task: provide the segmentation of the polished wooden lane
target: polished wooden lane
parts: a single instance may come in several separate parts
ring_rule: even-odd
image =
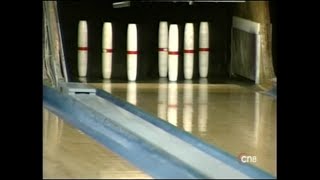
[[[130,179],[134,178],[141,179],[151,179],[151,177],[144,173],[122,158],[95,141],[54,114],[44,108],[43,111],[43,178],[55,178],[98,179]]]

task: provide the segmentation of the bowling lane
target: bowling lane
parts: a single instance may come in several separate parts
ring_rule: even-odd
[[[43,111],[43,178],[74,178],[78,179],[82,178],[105,179],[134,179],[132,178],[141,179],[153,179],[122,158],[95,141],[54,114],[44,108]]]
[[[150,113],[192,134],[210,144],[212,144],[233,155],[239,157],[244,155],[251,156],[251,164],[256,166],[276,176],[276,99],[266,95],[238,85],[232,84],[207,84],[205,80],[198,84],[194,84],[190,81],[184,81],[187,83],[138,83],[134,82],[126,83],[112,83],[108,80],[103,83],[91,83],[89,84],[109,92],[118,97],[129,102]]]

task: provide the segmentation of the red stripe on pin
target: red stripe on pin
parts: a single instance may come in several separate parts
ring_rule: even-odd
[[[199,48],[199,51],[209,51],[209,48]]]
[[[87,51],[88,49],[88,47],[78,47],[78,50],[83,51]]]
[[[158,51],[168,51],[168,49],[166,48],[159,48]]]
[[[194,53],[194,50],[184,50],[184,53]]]
[[[171,55],[179,55],[179,52],[177,51],[169,51],[168,54]]]
[[[138,54],[138,51],[127,51],[127,54]]]
[[[113,51],[113,49],[104,49],[104,52],[108,53],[112,53]]]

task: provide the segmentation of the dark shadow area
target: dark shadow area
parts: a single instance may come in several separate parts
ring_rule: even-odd
[[[273,0],[271,0],[269,3],[270,14],[270,18],[272,25],[272,56],[274,71],[277,78],[277,49],[278,51],[277,46],[278,42],[277,41],[277,36],[278,28],[277,23],[278,9],[277,5],[278,7],[277,1]]]

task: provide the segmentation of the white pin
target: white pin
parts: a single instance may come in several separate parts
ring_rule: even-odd
[[[187,23],[185,24],[184,39],[184,62],[183,60],[184,66],[184,75],[185,79],[192,79],[193,73],[194,55],[194,28],[193,23]]]
[[[80,22],[79,20],[78,31],[78,71],[79,77],[85,77],[87,74],[88,54],[88,36],[87,21],[83,20],[82,20]]]
[[[103,32],[102,51],[102,70],[103,78],[105,79],[109,79],[111,78],[112,68],[112,26],[111,22],[105,22],[103,25]]]
[[[179,38],[178,25],[176,24],[172,24],[169,28],[169,39],[168,50],[169,48],[168,57],[168,69],[169,81],[177,81],[178,75],[178,68],[179,50]]]
[[[130,81],[134,81],[136,80],[137,72],[137,57],[138,53],[137,48],[137,29],[136,24],[130,24],[128,25],[127,36],[127,72],[128,80]]]
[[[209,33],[208,22],[202,22],[200,23],[199,38],[199,69],[200,77],[202,78],[206,78],[208,74],[209,60]]]
[[[168,71],[168,23],[165,21],[160,21],[159,26],[159,32],[158,57],[159,75],[161,77],[167,77]]]

